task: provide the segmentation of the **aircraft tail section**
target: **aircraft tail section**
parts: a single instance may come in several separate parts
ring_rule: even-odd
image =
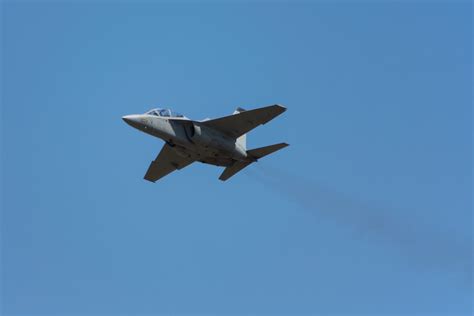
[[[238,114],[242,112],[246,111],[246,110],[240,107],[239,107],[232,113],[234,114]]]
[[[236,139],[237,144],[239,144],[242,149],[246,150],[246,134],[244,134],[242,135]],[[246,111],[246,110],[240,107],[239,107],[233,112],[234,116],[236,114],[242,113],[242,112]]]
[[[247,151],[247,155],[253,158],[258,159],[266,156],[270,154],[288,146],[288,144],[286,143],[278,143],[280,144],[276,144],[258,148],[250,150]]]
[[[244,150],[246,150],[247,146],[246,148],[246,134],[243,134],[243,135],[238,138],[237,137],[236,143]]]
[[[247,152],[248,157],[255,159],[256,162],[258,159],[266,156],[288,146],[286,142],[272,145],[249,150]],[[225,181],[249,165],[255,161],[235,161],[231,166],[225,168],[223,172],[218,179]]]
[[[219,180],[225,181],[237,173],[244,168],[252,163],[252,161],[236,161],[230,166],[225,168],[222,174],[220,175]]]

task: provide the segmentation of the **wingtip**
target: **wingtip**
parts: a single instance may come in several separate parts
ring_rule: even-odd
[[[274,105],[282,110],[282,112],[285,112],[287,109],[288,108],[281,104],[276,104]]]
[[[156,183],[156,180],[154,180],[150,179],[145,176],[145,177],[142,178],[147,181],[152,183]]]
[[[218,179],[223,182],[224,182],[230,178],[226,176],[222,173],[219,177]]]

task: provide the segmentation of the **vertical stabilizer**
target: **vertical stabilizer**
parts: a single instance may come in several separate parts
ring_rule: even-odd
[[[246,151],[246,134],[244,134],[238,138],[237,139],[236,141],[239,146],[245,151]]]
[[[236,142],[245,152],[246,150],[246,134],[244,134],[237,138]],[[238,114],[245,111],[246,110],[240,107],[239,107],[234,111],[233,115]]]

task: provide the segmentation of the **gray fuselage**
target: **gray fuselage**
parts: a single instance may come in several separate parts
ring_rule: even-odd
[[[162,117],[146,114],[141,114],[137,115],[127,115],[122,119],[133,127],[143,132],[162,139],[176,150],[182,157],[188,157],[201,162],[219,166],[229,166],[236,161],[253,161],[254,159],[248,157],[245,149],[233,138],[219,131],[183,117]]]

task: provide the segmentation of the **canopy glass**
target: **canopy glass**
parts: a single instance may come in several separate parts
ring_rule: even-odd
[[[169,109],[166,109],[156,108],[146,112],[145,114],[157,116],[162,117],[183,117],[183,115],[179,113],[173,111]]]

